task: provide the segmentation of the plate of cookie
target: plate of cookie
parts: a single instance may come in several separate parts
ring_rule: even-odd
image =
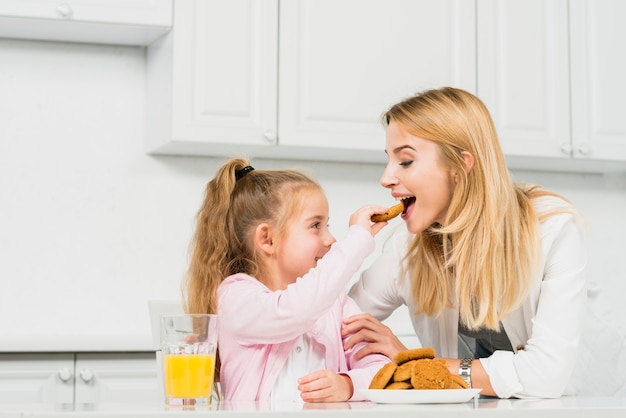
[[[382,404],[415,404],[438,403],[461,403],[469,401],[477,395],[482,389],[476,388],[470,389],[447,389],[443,390],[437,389],[430,390],[424,389],[402,390],[375,389],[359,390],[364,397],[372,402]]]
[[[436,358],[434,348],[418,348],[399,352],[393,357],[393,361],[384,365],[373,378],[368,389],[360,391],[363,396],[372,402],[379,403],[456,403],[467,402],[479,393],[482,389],[478,388],[469,388],[466,382],[460,377],[450,373],[446,360]]]

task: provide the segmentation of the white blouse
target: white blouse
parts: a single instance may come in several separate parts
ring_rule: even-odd
[[[270,396],[270,402],[272,403],[289,401],[303,403],[297,388],[298,384],[298,379],[315,371],[326,369],[325,362],[324,347],[311,338],[308,333],[301,336],[292,350],[285,364],[281,370]]]
[[[480,360],[490,379],[493,389],[500,398],[531,397],[554,398],[573,391],[568,383],[574,369],[581,338],[586,300],[586,253],[582,229],[578,219],[568,213],[550,217],[540,225],[542,252],[541,273],[537,276],[535,285],[520,307],[501,321],[515,351],[497,351],[489,357]],[[363,310],[381,320],[387,318],[398,306],[407,305],[409,312],[414,312],[416,307],[411,297],[409,280],[401,280],[400,269],[411,236],[403,227],[385,243],[382,254],[351,288],[349,294]],[[446,309],[440,316],[411,315],[412,324],[422,347],[434,347],[438,357],[458,358],[458,310]],[[536,206],[539,213],[563,202],[552,198],[542,198]]]

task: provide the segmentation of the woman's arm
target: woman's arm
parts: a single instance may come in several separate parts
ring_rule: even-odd
[[[386,318],[396,309],[405,304],[405,298],[410,297],[405,287],[400,285],[400,278],[403,254],[406,250],[407,235],[403,232],[397,232],[385,246],[383,252],[373,264],[361,274],[360,278],[349,291],[349,295],[365,313],[352,316],[345,319],[342,333],[343,337],[353,334],[345,341],[344,349],[350,349],[361,342],[366,344],[355,353],[356,358],[361,358],[372,353],[380,353],[390,358],[397,352],[407,349],[387,326],[380,321]]]
[[[524,314],[525,326],[531,329],[528,338],[516,352],[497,351],[491,356],[480,361],[497,395],[502,398],[515,397],[532,397],[553,398],[560,397],[563,393],[574,369],[582,334],[586,300],[586,254],[582,232],[579,226],[570,215],[560,215],[551,218],[542,225],[542,239],[544,264],[540,288],[531,294],[525,303]],[[503,323],[509,336],[515,332],[511,327],[504,318]]]

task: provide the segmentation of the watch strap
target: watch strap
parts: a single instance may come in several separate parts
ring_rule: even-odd
[[[471,367],[472,359],[467,358],[463,358],[461,361],[459,368],[459,375],[467,384],[469,389],[472,387],[471,382]]]

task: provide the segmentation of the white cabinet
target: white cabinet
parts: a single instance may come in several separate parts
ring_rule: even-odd
[[[172,0],[129,0],[121,1],[99,0],[1,0],[0,5],[0,37],[62,41],[137,45],[147,45],[168,32],[172,24]]]
[[[288,1],[265,0],[186,0],[175,2],[173,32],[148,47],[147,59],[146,149],[149,153],[263,157],[376,162],[384,162],[384,133],[378,117],[393,103],[426,88],[452,85],[475,91],[475,3],[461,0],[436,1],[428,0],[317,0]]]
[[[503,149],[513,167],[526,168],[603,171],[611,162],[626,161],[626,119],[621,100],[626,94],[626,56],[618,52],[625,48],[626,29],[621,22],[626,18],[626,3],[616,0],[555,0],[547,2],[542,0],[477,0],[477,12],[478,94],[490,109],[499,134]]]
[[[23,354],[0,354],[0,403],[27,404],[61,404],[69,406],[75,404],[143,402],[152,402],[159,399],[155,354],[151,353],[69,353]]]
[[[25,354],[0,354],[0,403],[47,403],[72,404],[74,395],[74,355],[67,353],[56,353],[43,355]]]
[[[572,154],[578,158],[626,161],[626,107],[624,103],[626,96],[626,12],[626,2],[619,0],[570,0],[570,30],[572,109]]]
[[[508,155],[523,156],[540,156],[566,158],[560,147],[570,139],[568,29],[567,0],[546,1],[542,0],[478,0],[477,22],[478,42],[478,94],[488,107],[496,125],[504,152]]]

